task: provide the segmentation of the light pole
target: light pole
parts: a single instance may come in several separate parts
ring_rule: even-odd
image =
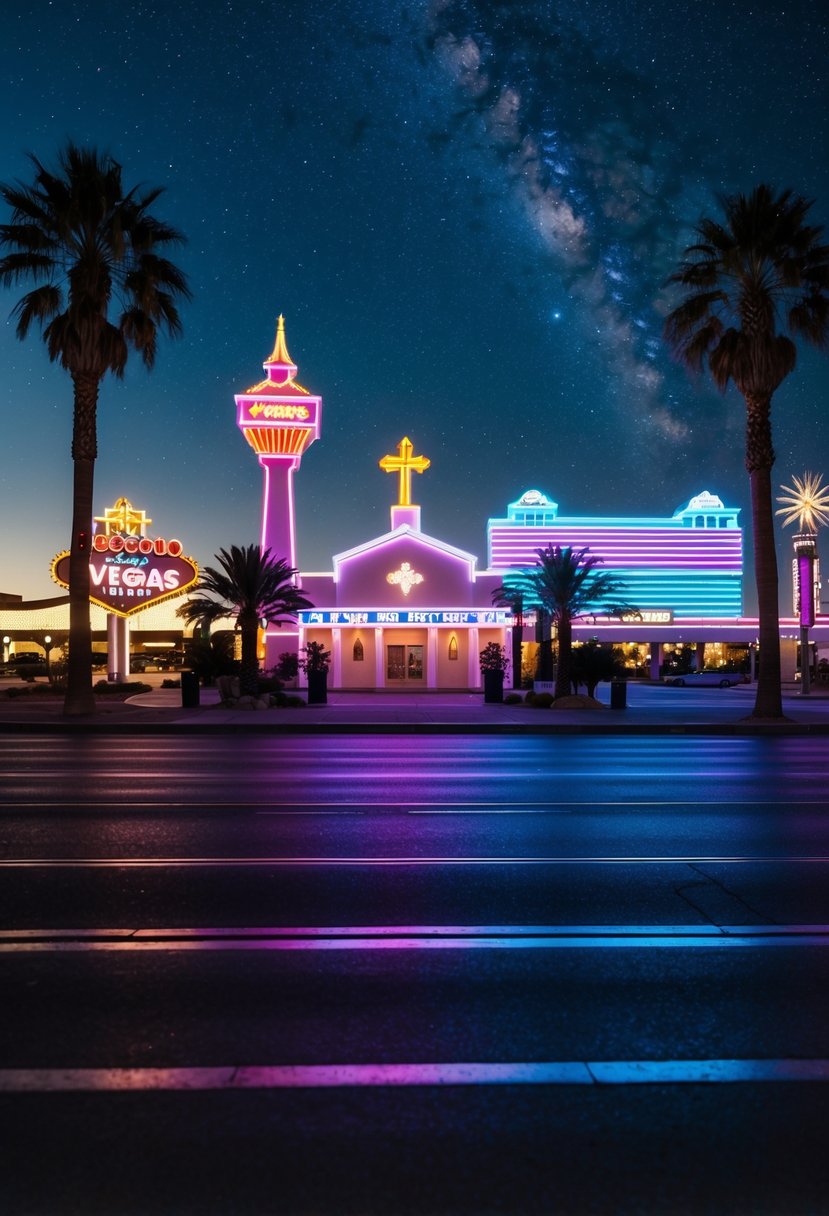
[[[779,496],[777,501],[785,505],[775,513],[784,517],[784,524],[798,523],[799,531],[794,540],[797,599],[795,610],[799,616],[801,653],[801,695],[810,695],[809,628],[815,624],[815,582],[817,530],[819,525],[829,522],[829,488],[822,485],[822,476],[806,472],[802,478],[793,477],[794,487],[781,486],[785,496]]]
[[[45,635],[44,639],[44,643],[46,659],[46,670],[47,680],[50,680],[50,658],[51,644],[52,640],[51,635]]]
[[[809,629],[815,623],[814,604],[814,569],[817,533],[803,531],[794,537],[794,545],[798,584],[798,612],[800,628],[801,668],[801,695],[810,695],[811,677],[809,647]]]

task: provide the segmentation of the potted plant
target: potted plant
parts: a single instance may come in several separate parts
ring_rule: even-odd
[[[483,675],[484,687],[484,701],[488,703],[499,703],[503,701],[504,674],[508,665],[508,661],[505,648],[496,642],[489,642],[480,653],[480,668]]]
[[[299,668],[306,674],[308,689],[308,704],[327,704],[327,676],[330,664],[331,653],[324,648],[322,643],[310,642],[302,648],[298,663]]]

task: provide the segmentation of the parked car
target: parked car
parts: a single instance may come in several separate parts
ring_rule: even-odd
[[[46,657],[30,652],[24,652],[10,658],[0,669],[3,675],[20,677],[46,675],[48,668]]]
[[[704,670],[692,672],[664,676],[665,685],[680,686],[709,686],[726,688],[746,682],[746,678],[742,673],[719,670]]]

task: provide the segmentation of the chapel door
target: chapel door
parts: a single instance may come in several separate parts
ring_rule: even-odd
[[[387,683],[392,684],[399,684],[422,683],[424,678],[423,651],[423,645],[417,645],[395,644],[387,646]]]

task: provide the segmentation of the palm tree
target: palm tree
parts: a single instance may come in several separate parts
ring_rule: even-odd
[[[557,629],[558,641],[558,657],[554,694],[556,698],[569,695],[571,687],[572,622],[577,619],[596,614],[613,616],[637,611],[624,601],[625,585],[613,572],[596,570],[603,563],[600,557],[590,554],[589,547],[576,550],[570,547],[549,546],[535,550],[538,559],[535,569],[527,573],[536,603],[546,611]]]
[[[292,581],[298,573],[284,561],[272,557],[270,549],[262,550],[260,545],[241,547],[232,545],[229,550],[221,549],[216,557],[221,569],[205,566],[201,574],[195,594],[179,607],[178,614],[188,621],[206,625],[226,617],[234,617],[241,632],[242,649],[239,687],[244,695],[256,695],[258,683],[257,637],[260,620],[279,626],[293,619],[299,611],[313,606]]]
[[[750,480],[755,571],[757,587],[761,662],[753,718],[781,718],[778,588],[770,474],[774,460],[770,412],[772,395],[795,367],[797,351],[793,338],[801,338],[822,349],[829,339],[829,246],[822,243],[823,228],[805,223],[812,203],[786,189],[778,193],[768,185],[759,185],[749,196],[736,195],[722,199],[724,221],[703,218],[696,230],[697,241],[685,249],[685,259],[668,281],[686,289],[683,301],[667,316],[664,333],[678,358],[695,372],[707,367],[721,392],[732,380],[746,402],[746,465]]]
[[[522,646],[524,619],[526,611],[526,589],[523,585],[520,574],[507,579],[492,591],[492,602],[494,606],[507,608],[514,619],[512,631],[512,687],[520,690],[522,682]]]
[[[72,526],[70,546],[70,632],[65,715],[94,712],[91,676],[91,655],[89,550],[92,525],[94,465],[97,454],[96,413],[100,385],[107,371],[122,378],[130,349],[137,352],[148,369],[154,365],[159,328],[174,337],[181,332],[176,299],[190,297],[184,274],[157,251],[184,241],[181,233],[152,216],[150,210],[162,191],[123,190],[121,166],[107,155],[69,143],[60,153],[55,174],[32,155],[33,183],[0,184],[0,193],[11,209],[11,222],[0,227],[0,283],[10,286],[23,282],[35,285],[14,306],[17,337],[24,340],[34,322],[39,326],[51,360],[70,372],[74,394],[72,453],[74,465]]]

